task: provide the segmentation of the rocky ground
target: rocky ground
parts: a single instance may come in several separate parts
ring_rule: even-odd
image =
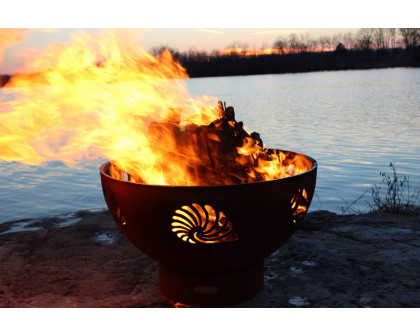
[[[286,244],[265,260],[265,288],[259,295],[235,307],[420,307],[420,218],[385,214],[340,216],[326,211],[317,211],[308,214],[304,222]],[[160,295],[158,284],[158,264],[132,246],[119,232],[110,215],[106,211],[97,213],[83,212],[41,220],[31,220],[1,224],[0,229],[0,307],[171,307]]]

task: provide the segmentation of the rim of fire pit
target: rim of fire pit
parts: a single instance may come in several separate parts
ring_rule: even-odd
[[[289,153],[302,155],[311,161],[312,167],[306,171],[302,173],[277,179],[267,180],[266,181],[250,182],[239,184],[225,184],[209,186],[202,186],[204,185],[196,186],[174,185],[162,185],[143,183],[139,183],[117,179],[113,177],[108,172],[104,171],[110,166],[111,162],[112,161],[108,161],[101,165],[100,169],[100,173],[105,175],[109,178],[115,181],[123,183],[128,183],[136,185],[145,186],[143,187],[162,188],[166,189],[169,188],[179,188],[192,189],[196,190],[200,188],[206,189],[211,188],[242,187],[246,185],[254,185],[289,179],[297,176],[301,176],[311,172],[317,168],[317,161],[311,157],[301,153],[291,151],[276,149],[278,151],[285,153]]]

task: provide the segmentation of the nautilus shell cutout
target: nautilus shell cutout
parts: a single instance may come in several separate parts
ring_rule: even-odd
[[[226,215],[222,212],[216,212],[211,206],[207,205],[202,206],[198,204],[194,203],[190,205],[185,205],[175,211],[175,213],[172,218],[172,230],[178,238],[185,242],[192,244],[202,243],[205,244],[213,244],[225,242],[229,242],[238,240],[238,233],[234,230],[231,222],[227,220]]]
[[[291,195],[291,199],[290,204],[291,208],[292,220],[293,225],[298,225],[302,220],[306,214],[308,209],[308,198],[306,190],[303,188],[304,189],[300,189],[295,193]]]

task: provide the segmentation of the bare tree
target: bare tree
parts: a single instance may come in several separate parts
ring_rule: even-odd
[[[325,36],[320,36],[319,39],[318,39],[321,51],[324,51],[324,49],[328,49],[331,48],[331,40],[330,36],[324,35]]]
[[[308,44],[308,48],[311,49],[317,49],[317,41],[312,38],[309,38],[307,42]]]
[[[279,50],[280,55],[281,54],[285,53],[285,49],[287,49],[287,41],[283,38],[279,38],[274,42],[273,47],[273,48]]]
[[[306,34],[300,34],[300,38],[299,49],[300,52],[306,52],[308,50],[310,43],[310,37],[309,33],[304,33]]]
[[[299,44],[298,39],[296,34],[293,33],[289,35],[288,44],[289,42],[289,53],[294,53],[298,52],[299,46]]]
[[[381,49],[385,48],[385,29],[383,28],[374,28],[373,31],[373,41],[376,46],[377,49]]]
[[[387,34],[386,34],[388,41],[387,40],[388,46],[388,48],[395,48],[396,46],[396,28],[386,28],[386,30]]]
[[[372,28],[363,28],[359,30],[357,34],[357,43],[360,49],[370,49],[371,46],[373,41],[373,35],[374,29]]]
[[[246,50],[249,46],[250,45],[246,42],[242,41],[233,41],[233,42],[229,44],[226,48],[227,49],[237,49]]]
[[[420,28],[399,28],[399,31],[403,39],[403,41],[405,48],[409,48],[417,45],[417,44],[420,40]]]
[[[355,47],[355,40],[352,32],[346,32],[348,33],[343,34],[342,41],[345,46],[347,49],[351,49]]]

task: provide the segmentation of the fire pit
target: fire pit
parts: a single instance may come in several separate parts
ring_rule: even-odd
[[[122,231],[134,245],[160,263],[160,287],[163,295],[172,302],[200,306],[218,306],[235,304],[255,296],[263,287],[263,260],[287,240],[306,213],[314,193],[317,165],[314,160],[302,154],[265,148],[258,133],[248,133],[241,122],[236,122],[234,109],[209,96],[196,97],[189,94],[184,78],[188,78],[187,72],[167,49],[155,57],[138,45],[138,39],[121,30],[117,32],[107,31],[96,36],[81,31],[68,46],[62,44],[48,48],[25,66],[26,73],[14,75],[7,84],[7,91],[17,99],[0,105],[0,131],[6,140],[0,143],[0,160],[37,164],[48,161],[61,161],[70,166],[86,160],[105,157],[111,160],[100,168],[104,195],[111,214]]]
[[[316,182],[317,164],[312,158],[304,156],[313,166],[306,172],[289,177],[267,181],[230,185],[208,186],[168,186],[141,184],[113,178],[110,174],[110,162],[104,164],[100,169],[101,181],[106,202],[115,221],[123,233],[137,248],[159,262],[159,279],[161,292],[165,298],[174,304],[179,303],[195,306],[223,306],[237,304],[253,297],[263,289],[263,263],[265,258],[281,246],[291,235],[296,227],[305,215],[312,200]],[[297,153],[280,151],[286,155],[293,156]]]

